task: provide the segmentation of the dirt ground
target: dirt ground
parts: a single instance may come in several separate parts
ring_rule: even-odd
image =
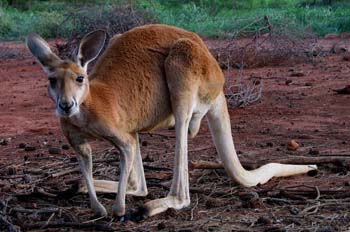
[[[339,52],[305,63],[244,69],[244,78],[251,76],[258,77],[263,82],[263,95],[260,101],[244,108],[230,109],[232,127],[236,148],[243,164],[264,164],[271,161],[286,160],[317,160],[319,169],[317,174],[274,179],[264,185],[251,188],[244,188],[230,181],[222,169],[203,170],[195,169],[190,172],[191,206],[179,211],[171,210],[140,222],[122,222],[110,217],[94,220],[91,213],[87,194],[76,192],[76,183],[81,177],[73,150],[69,147],[60,130],[58,120],[55,116],[53,102],[48,98],[46,77],[40,67],[26,51],[22,44],[4,44],[0,45],[2,53],[0,63],[0,217],[23,231],[110,231],[320,231],[346,231],[350,229],[350,95],[334,92],[350,84],[350,56]],[[134,209],[149,200],[165,196],[170,186],[175,140],[174,130],[166,129],[141,135],[141,150],[144,161],[149,193],[147,197],[127,197],[127,209]],[[116,180],[118,173],[118,153],[109,144],[99,141],[93,141],[95,178]],[[219,161],[206,124],[205,119],[196,138],[189,140],[189,160]],[[115,194],[103,194],[98,197],[110,212]],[[239,72],[234,70],[227,74],[226,88],[231,86]],[[286,144],[293,138],[301,145],[297,151],[289,151]],[[220,46],[221,41],[207,41],[209,47]],[[336,41],[331,39],[324,42],[328,46]],[[3,223],[0,229],[6,231]]]

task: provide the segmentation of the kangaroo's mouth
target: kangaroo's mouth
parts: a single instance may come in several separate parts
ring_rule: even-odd
[[[68,118],[73,116],[79,113],[79,107],[77,106],[72,107],[70,110],[63,110],[59,107],[56,107],[56,115],[59,117],[64,118]]]

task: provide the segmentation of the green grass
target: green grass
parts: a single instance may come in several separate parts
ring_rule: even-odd
[[[45,2],[34,2],[30,10],[23,10],[7,6],[0,8],[0,40],[15,40],[22,39],[29,33],[34,32],[39,34],[45,38],[52,38],[58,36],[68,38],[75,34],[77,32],[89,27],[89,24],[93,23],[95,19],[99,18],[99,19],[113,10],[113,3],[106,2],[100,7],[101,4],[90,4],[78,5],[62,1],[49,1]]]
[[[56,34],[58,28],[60,24],[63,20],[63,15],[55,11],[51,12],[30,12],[28,11],[24,12],[20,12],[14,8],[5,10],[0,22],[0,36],[5,39],[17,39],[31,32],[39,32],[42,36],[47,37],[51,37]]]
[[[304,7],[299,6],[293,1],[282,1],[275,2],[267,0],[265,4],[260,3],[266,1],[252,1],[251,5],[246,5],[240,9],[224,8],[217,10],[214,15],[208,6],[193,3],[183,4],[173,7],[162,4],[140,5],[145,9],[150,10],[160,23],[163,23],[182,27],[200,34],[210,36],[220,36],[229,37],[234,36],[237,31],[257,19],[267,15],[273,25],[281,25],[285,24],[296,27],[301,30],[308,30],[312,31],[316,34],[322,36],[329,33],[350,32],[350,4],[340,4],[333,7],[326,6]]]
[[[334,0],[331,6],[321,4],[324,0],[224,0],[196,0],[192,1],[184,0],[134,0],[135,8],[142,11],[155,22],[178,26],[209,37],[235,37],[238,31],[255,20],[264,16],[268,16],[272,24],[281,27],[289,27],[296,31],[311,31],[320,36],[330,33],[350,32],[350,3],[344,0]],[[111,0],[102,2],[90,0],[80,1],[38,1],[32,0],[30,6],[26,5],[22,8],[16,8],[9,6],[5,0],[0,0],[0,40],[16,40],[21,39],[30,32],[35,32],[46,38],[58,36],[68,38],[77,32],[89,28],[89,24],[93,23],[94,18],[98,17],[100,21],[104,19],[104,15],[113,10],[113,4],[121,4],[121,0]],[[254,31],[260,24],[245,28],[245,33],[249,33],[249,30]],[[95,2],[99,2],[97,6]],[[316,5],[312,5],[315,1]]]

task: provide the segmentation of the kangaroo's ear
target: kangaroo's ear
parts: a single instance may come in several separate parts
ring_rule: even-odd
[[[61,60],[52,52],[47,42],[38,35],[33,33],[34,34],[29,34],[26,38],[26,44],[30,52],[35,56],[42,66],[45,72],[49,73],[51,69],[57,66]]]
[[[106,31],[102,30],[96,30],[84,36],[84,37],[81,41],[79,46],[78,49],[73,52],[74,61],[86,70],[87,70],[87,66],[89,62],[93,60],[98,56],[102,49],[105,43],[106,39]]]

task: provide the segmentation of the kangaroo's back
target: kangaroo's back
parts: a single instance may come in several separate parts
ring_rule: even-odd
[[[157,74],[163,68],[165,59],[166,59],[173,44],[180,38],[188,38],[199,44],[205,49],[207,49],[202,40],[195,34],[176,27],[155,24],[135,28],[123,34],[111,39],[110,43],[104,53],[98,61],[96,67],[91,75],[91,79],[97,79],[101,81],[110,83],[128,79],[129,80],[134,78],[138,81],[143,79],[148,80],[148,75],[144,76],[146,74],[154,72]]]
[[[173,121],[170,102],[169,93],[164,70],[164,64],[174,43],[181,38],[191,39],[195,43],[203,49],[207,51],[207,49],[200,37],[195,34],[176,27],[161,25],[146,25],[129,31],[112,39],[106,50],[97,63],[95,68],[90,75],[92,92],[96,85],[103,83],[108,90],[104,93],[109,93],[108,100],[114,101],[118,102],[119,111],[124,111],[128,113],[129,122],[135,122],[129,125],[137,130],[147,130],[164,126],[169,124]]]

